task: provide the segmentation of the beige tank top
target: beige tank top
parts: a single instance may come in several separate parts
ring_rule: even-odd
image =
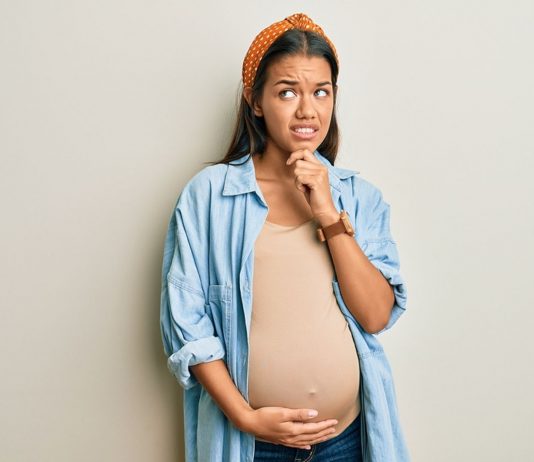
[[[319,241],[316,232],[317,222],[313,219],[297,226],[285,226],[266,222],[255,243],[253,282],[253,303],[249,349],[249,403],[254,409],[267,406],[279,406],[291,408],[311,408],[319,410],[318,416],[308,421],[314,422],[332,418],[337,419],[336,432],[331,436],[338,436],[360,413],[359,387],[360,383],[359,359],[349,326],[337,303],[333,289],[334,267],[327,245]]]

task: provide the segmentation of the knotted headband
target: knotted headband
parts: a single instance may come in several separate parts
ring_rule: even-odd
[[[314,32],[324,38],[332,50],[339,65],[339,59],[335,48],[333,44],[328,38],[321,27],[313,22],[306,14],[298,13],[285,18],[284,20],[274,23],[261,31],[255,38],[248,50],[243,62],[242,73],[243,83],[244,87],[253,87],[257,69],[265,53],[275,40],[288,30],[293,29],[297,29]]]

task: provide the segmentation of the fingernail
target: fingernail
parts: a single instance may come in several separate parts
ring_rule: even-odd
[[[318,411],[314,410],[310,410],[308,414],[310,418],[311,417],[314,417],[318,415]]]

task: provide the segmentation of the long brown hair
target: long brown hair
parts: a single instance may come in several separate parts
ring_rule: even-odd
[[[268,66],[276,60],[286,56],[292,56],[302,54],[308,57],[315,56],[324,57],[330,65],[334,90],[337,90],[338,66],[334,53],[326,41],[319,35],[313,32],[299,29],[290,29],[281,35],[267,50],[258,67],[254,84],[252,88],[252,103],[257,100],[262,93],[266,80]],[[212,164],[227,163],[255,153],[264,154],[267,143],[267,132],[263,117],[257,117],[243,95],[242,87],[236,123],[231,141],[224,157],[219,160],[205,163]],[[325,138],[317,150],[333,164],[337,155],[339,143],[339,131],[336,116],[336,91],[334,91],[334,107],[329,129]]]

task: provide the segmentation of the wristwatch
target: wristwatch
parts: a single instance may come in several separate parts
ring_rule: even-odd
[[[340,220],[337,222],[328,226],[322,228],[318,228],[317,231],[318,237],[321,242],[323,242],[338,234],[342,233],[346,233],[350,235],[350,236],[354,236],[354,230],[350,222],[349,217],[346,211],[342,210],[340,213]]]

